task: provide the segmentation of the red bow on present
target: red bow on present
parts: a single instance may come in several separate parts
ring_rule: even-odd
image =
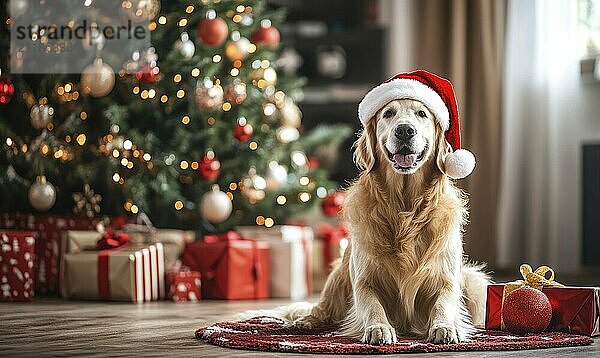
[[[220,234],[208,234],[203,237],[203,241],[206,243],[213,243],[223,241],[231,241],[238,240],[242,239],[240,234],[234,231],[230,231]]]
[[[121,246],[129,242],[129,235],[125,233],[115,233],[112,228],[108,228],[97,242],[96,247],[97,250],[102,250],[113,249]]]

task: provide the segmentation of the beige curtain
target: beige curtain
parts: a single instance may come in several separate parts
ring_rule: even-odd
[[[472,259],[488,262],[493,268],[496,256],[496,230],[498,199],[501,128],[501,66],[505,4],[504,0],[420,0],[412,2],[412,31],[411,42],[413,67],[432,71],[448,78],[453,82],[459,104],[461,119],[463,146],[473,152],[477,159],[477,166],[473,174],[463,181],[460,185],[470,193],[470,220],[465,237],[465,251]]]

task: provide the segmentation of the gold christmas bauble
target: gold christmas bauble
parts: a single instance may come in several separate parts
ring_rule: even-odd
[[[222,87],[218,85],[213,84],[213,82],[209,80],[205,80],[196,87],[195,94],[195,100],[199,107],[203,109],[210,110],[215,110],[221,108],[222,104],[223,104],[224,94]]]
[[[237,41],[229,41],[226,45],[225,50],[225,54],[228,59],[232,62],[239,60],[244,60],[248,56],[251,43],[248,39],[244,37],[240,37]]]
[[[267,183],[265,179],[257,174],[254,168],[251,168],[248,175],[241,178],[240,185],[240,192],[249,202],[253,204],[265,198],[265,190],[267,187]]]
[[[236,104],[241,104],[245,100],[247,96],[246,88],[246,84],[238,81],[226,86],[224,92],[225,98],[228,102]]]
[[[103,97],[110,93],[114,87],[115,83],[115,74],[112,68],[108,65],[102,62],[102,60],[96,60],[95,62],[87,66],[83,71],[81,75],[80,85],[83,92],[94,97]]]
[[[252,84],[262,89],[270,86],[274,86],[277,81],[277,72],[271,67],[266,68],[261,68],[255,69],[250,72],[249,77],[252,80]]]
[[[219,189],[218,185],[214,185],[209,192],[205,193],[201,198],[200,207],[201,214],[209,221],[212,223],[219,223],[225,221],[231,214],[233,206],[227,194]]]
[[[56,198],[56,192],[54,187],[51,183],[47,181],[45,176],[38,176],[35,182],[30,187],[28,193],[28,198],[30,203],[33,208],[39,211],[46,211],[50,209],[54,205]]]

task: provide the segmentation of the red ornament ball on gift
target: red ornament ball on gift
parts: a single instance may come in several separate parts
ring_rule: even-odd
[[[201,21],[199,24],[197,32],[197,37],[205,44],[209,46],[216,47],[221,45],[227,39],[229,31],[227,24],[223,19],[219,17],[213,18],[207,18]]]
[[[275,27],[271,26],[270,21],[269,21],[264,24],[262,24],[252,36],[252,42],[258,45],[264,45],[270,47],[274,47],[280,44],[280,33]]]
[[[328,195],[323,201],[321,206],[322,208],[322,212],[327,216],[333,217],[338,215],[342,209],[345,201],[346,193],[343,191],[339,191]]]
[[[542,291],[528,287],[524,287],[511,292],[505,299],[502,308],[502,317],[506,330],[519,334],[541,332],[548,328],[552,317],[552,308],[548,298]]]
[[[8,104],[12,98],[12,97],[14,93],[14,86],[10,80],[11,79],[5,78],[0,78],[0,104]]]
[[[235,138],[241,142],[245,142],[247,141],[252,137],[253,133],[253,127],[249,124],[245,123],[245,124],[238,123],[234,126],[233,130],[233,134]]]
[[[156,79],[160,71],[159,68],[160,67],[148,65],[146,66],[145,66],[136,73],[136,78],[140,81],[146,83],[153,83]]]
[[[198,170],[198,174],[204,179],[211,181],[215,181],[218,177],[220,173],[220,162],[216,158],[212,152],[211,152],[204,156],[204,157],[199,163]]]

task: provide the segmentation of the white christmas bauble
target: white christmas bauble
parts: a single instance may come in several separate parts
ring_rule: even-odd
[[[190,59],[194,56],[195,52],[195,47],[194,42],[189,39],[189,36],[185,31],[181,36],[179,40],[176,41],[174,45],[174,49],[180,53],[182,57],[186,59]]]
[[[221,107],[223,103],[224,96],[224,92],[222,87],[218,85],[213,84],[213,82],[209,80],[206,80],[200,83],[199,83],[195,90],[195,101],[201,108],[209,110],[215,110]]]
[[[212,190],[204,194],[201,199],[200,207],[201,213],[206,219],[212,223],[219,223],[225,221],[231,214],[233,207],[228,195],[220,190],[218,186],[213,186]]]
[[[286,183],[288,177],[288,173],[286,168],[275,161],[271,161],[268,166],[266,173],[266,189],[271,190],[275,190],[279,188]]]
[[[9,16],[13,18],[14,18],[18,17],[28,12],[29,7],[28,0],[11,0],[8,5],[9,12]]]
[[[280,110],[280,114],[281,122],[282,126],[289,127],[299,128],[301,125],[302,113],[300,109],[294,102],[291,98],[287,97],[286,98],[283,106]]]
[[[33,106],[30,112],[30,120],[33,127],[37,129],[41,129],[46,128],[48,124],[52,121],[54,113],[54,109],[50,106],[43,104],[39,104],[41,105]]]
[[[277,128],[276,136],[279,142],[286,144],[294,141],[298,139],[300,134],[297,128],[285,126],[283,126],[278,129]]]
[[[56,198],[56,192],[54,187],[51,183],[47,182],[45,176],[38,176],[35,183],[32,184],[29,190],[28,195],[29,201],[32,207],[39,211],[46,211],[50,209],[54,205]]]
[[[228,59],[232,62],[239,60],[244,60],[248,56],[251,43],[248,39],[244,37],[240,37],[239,39],[228,42],[225,48],[225,54]]]
[[[115,84],[115,74],[112,68],[108,65],[102,62],[102,60],[97,60],[92,64],[89,65],[82,71],[80,84],[83,92],[94,97],[103,97],[111,92]]]

